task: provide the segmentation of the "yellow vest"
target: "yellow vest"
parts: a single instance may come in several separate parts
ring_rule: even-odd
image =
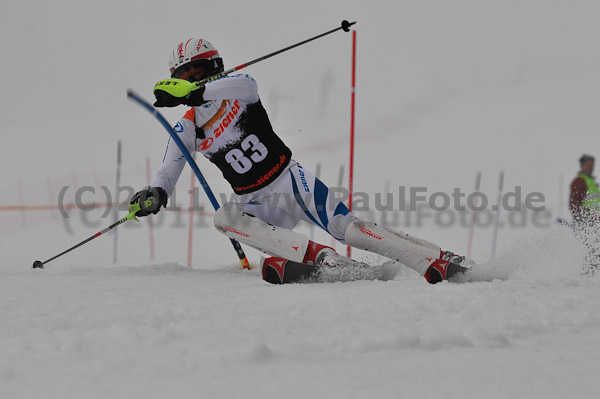
[[[583,173],[579,173],[578,177],[579,176],[586,182],[587,188],[587,192],[582,203],[582,207],[588,209],[592,210],[596,212],[600,212],[600,188],[596,182],[593,178]]]

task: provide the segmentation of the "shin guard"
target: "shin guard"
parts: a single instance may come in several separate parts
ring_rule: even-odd
[[[308,237],[290,230],[277,227],[269,224],[256,217],[232,207],[223,206],[216,213],[214,219],[214,225],[221,233],[242,243],[273,256],[284,258],[297,262],[302,262],[305,257],[309,243]]]
[[[373,252],[397,261],[416,271],[421,275],[425,275],[430,266],[440,257],[441,250],[438,246],[432,243],[386,227],[380,226],[374,223],[361,221],[357,221],[350,224],[345,233],[345,242],[353,247]]]

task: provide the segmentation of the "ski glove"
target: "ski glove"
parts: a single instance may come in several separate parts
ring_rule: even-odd
[[[157,100],[154,104],[155,107],[174,107],[182,104],[190,106],[196,106],[201,105],[205,102],[203,98],[205,87],[197,82],[189,82],[182,79],[172,78],[157,82],[154,88],[154,94]]]
[[[141,217],[147,216],[150,214],[157,214],[161,207],[166,207],[168,199],[166,191],[160,187],[148,187],[148,189],[145,189],[138,192],[131,198],[130,204],[141,204],[141,210],[136,213],[136,216]],[[144,201],[154,197],[157,200],[149,207],[144,207]]]

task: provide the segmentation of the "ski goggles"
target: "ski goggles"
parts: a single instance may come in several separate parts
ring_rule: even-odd
[[[184,79],[192,82],[195,81],[199,81],[206,77],[208,70],[212,70],[213,68],[210,61],[206,60],[199,60],[201,61],[192,62],[181,66],[175,70],[173,72],[171,76],[173,78]]]

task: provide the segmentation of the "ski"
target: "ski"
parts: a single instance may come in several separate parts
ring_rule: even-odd
[[[391,261],[378,266],[373,266],[352,260],[349,262],[339,263],[334,266],[329,266],[323,267],[297,262],[282,258],[276,257],[271,257],[261,259],[262,276],[264,281],[274,284],[305,283],[339,282],[363,280],[392,280],[397,274],[399,270],[399,265],[395,262]]]

